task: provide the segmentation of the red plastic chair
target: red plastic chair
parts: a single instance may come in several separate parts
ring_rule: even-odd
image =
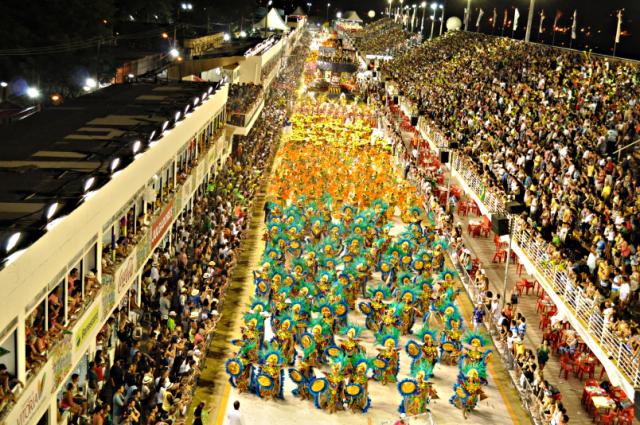
[[[560,368],[559,377],[563,375],[564,373],[564,380],[568,380],[569,373],[572,372],[574,367],[572,363],[561,359],[560,364]]]
[[[545,330],[549,328],[551,323],[550,318],[546,316],[542,316],[540,319],[539,325],[539,329]]]
[[[616,418],[618,418],[617,412],[613,411],[615,410],[610,410],[607,414],[597,415],[594,417],[594,421],[596,424],[609,425],[614,425]],[[618,419],[618,423],[620,423],[619,421]]]
[[[469,206],[467,201],[460,201],[458,204],[458,215],[463,216],[467,216],[469,212]]]
[[[528,296],[529,294],[529,290],[534,290],[535,286],[535,283],[525,278],[521,279],[518,283],[517,281],[516,288],[520,296],[522,296],[523,290]]]
[[[596,364],[594,363],[587,363],[580,365],[577,371],[578,379],[582,380],[585,374],[591,378],[594,378]]]
[[[507,251],[501,248],[496,248],[492,261],[494,263],[499,262],[497,263],[501,263],[507,259]]]
[[[632,425],[634,420],[634,409],[633,407],[629,407],[617,413],[616,418],[617,416],[617,424],[620,425]]]
[[[613,399],[618,403],[623,400],[627,399],[627,396],[625,392],[621,387],[617,386],[618,387],[614,387],[610,390],[610,394]]]
[[[485,236],[483,237],[488,237],[491,232],[491,223],[490,219],[486,216],[483,216],[483,219],[481,225],[481,233]]]

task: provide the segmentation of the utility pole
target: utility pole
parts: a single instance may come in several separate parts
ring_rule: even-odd
[[[469,31],[469,23],[471,11],[471,0],[467,0],[467,11],[464,24],[465,24],[465,31]]]
[[[530,42],[530,38],[535,5],[535,0],[530,0],[530,3],[528,16],[527,25],[525,37],[525,42]]]

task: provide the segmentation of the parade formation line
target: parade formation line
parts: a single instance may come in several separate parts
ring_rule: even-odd
[[[380,423],[395,419],[402,412],[411,415],[432,411],[436,423],[458,423],[465,416],[473,422],[514,423],[512,412],[487,375],[487,363],[491,355],[486,336],[469,330],[455,302],[459,291],[454,272],[445,266],[446,241],[432,218],[418,207],[422,202],[413,186],[399,176],[384,138],[372,127],[374,112],[368,107],[343,101],[325,102],[308,98],[298,102],[291,120],[292,125],[278,154],[269,190],[264,252],[253,276],[253,296],[244,311],[240,338],[234,340],[235,352],[225,365],[232,387],[228,397],[241,401],[243,415],[252,423],[297,424],[301,417],[324,423],[353,423],[360,416],[368,423]]]

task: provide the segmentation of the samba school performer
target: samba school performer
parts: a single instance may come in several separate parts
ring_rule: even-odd
[[[372,403],[368,395],[368,381],[373,370],[373,362],[363,354],[357,354],[351,361],[352,368],[353,370],[348,379],[348,383],[345,387],[344,395],[347,407],[355,413],[357,412],[366,413]]]
[[[315,408],[327,410],[329,413],[333,413],[344,408],[344,394],[345,380],[344,367],[348,364],[348,359],[341,352],[337,356],[329,358],[330,367],[328,372],[324,372],[325,377],[313,379],[309,387],[310,392],[314,397]]]
[[[360,311],[366,316],[365,324],[368,329],[377,332],[379,329],[379,325],[386,310],[387,304],[391,297],[391,293],[390,289],[383,285],[379,285],[376,287],[368,289],[369,300],[360,302],[359,307]]]
[[[259,397],[265,399],[284,399],[283,389],[284,379],[284,373],[283,366],[286,361],[278,348],[269,348],[262,351],[260,357],[260,371],[255,373],[254,380],[251,386]]]
[[[439,398],[432,382],[428,381],[432,377],[433,367],[427,363],[422,363],[411,371],[412,378],[405,379],[398,383],[398,390],[403,398],[398,410],[402,413],[412,416],[422,414],[427,412],[431,400]]]
[[[459,361],[459,367],[462,371],[466,365],[473,364],[483,364],[485,367],[490,360],[493,350],[487,348],[488,342],[487,338],[479,332],[468,330],[463,336],[461,340],[462,342],[463,351]],[[486,380],[480,380],[483,385],[487,384]],[[460,376],[460,380],[464,377]]]
[[[479,401],[486,399],[487,397],[482,388],[482,382],[486,382],[487,375],[486,372],[486,365],[482,363],[469,363],[461,368],[460,372],[461,380],[453,386],[454,393],[450,400],[450,403],[463,411],[464,418],[468,419],[468,414],[476,408]]]
[[[397,382],[397,376],[399,369],[399,353],[400,349],[398,344],[400,333],[398,329],[395,328],[388,333],[384,334],[380,332],[376,333],[376,340],[379,345],[377,348],[378,354],[374,362],[375,369],[373,379],[380,382],[384,385]]]
[[[439,359],[439,347],[437,341],[437,330],[424,326],[415,334],[416,340],[412,339],[407,342],[405,349],[408,355],[412,358],[411,369],[412,371],[425,364],[431,366],[432,371]]]

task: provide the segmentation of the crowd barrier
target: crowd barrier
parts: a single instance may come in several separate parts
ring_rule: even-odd
[[[640,387],[640,363],[625,340],[611,330],[602,313],[592,298],[587,296],[583,288],[574,281],[563,266],[555,263],[549,254],[553,247],[541,238],[519,217],[514,216],[512,220],[513,226],[513,248],[516,252],[520,251],[536,267],[539,282],[548,294],[553,295],[562,302],[597,344],[604,354],[617,368],[630,384],[626,387]],[[493,189],[486,186],[471,164],[469,159],[456,155],[452,163],[452,169],[481,202],[489,213],[509,216],[505,208],[504,202]],[[447,148],[448,144],[446,137],[436,130],[425,124],[421,117],[419,125],[421,132],[437,148]],[[627,392],[629,397],[633,397],[633,393]]]

